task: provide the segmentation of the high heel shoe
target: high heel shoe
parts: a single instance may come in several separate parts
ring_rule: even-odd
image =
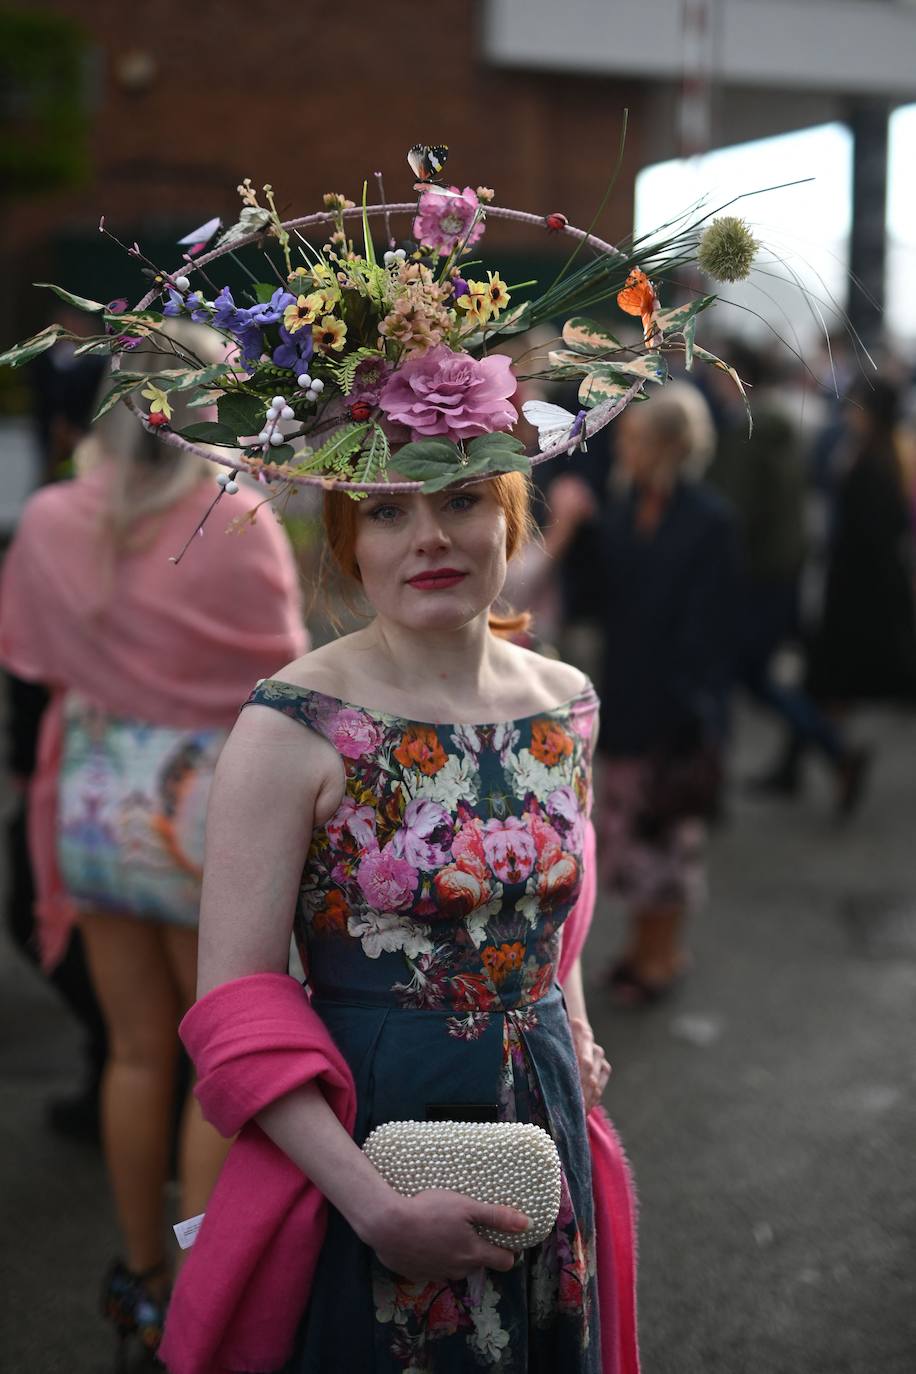
[[[121,1260],[115,1259],[104,1278],[101,1295],[101,1314],[114,1325],[117,1341],[115,1367],[115,1374],[127,1374],[129,1366],[129,1348],[134,1338],[151,1361],[158,1347],[163,1333],[167,1296],[158,1297],[148,1288],[148,1281],[166,1272],[165,1262],[161,1262],[141,1272],[131,1271]]]

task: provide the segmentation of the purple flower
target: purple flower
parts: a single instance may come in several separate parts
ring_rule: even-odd
[[[396,856],[389,845],[383,850],[369,851],[360,862],[357,872],[357,881],[367,901],[377,912],[390,912],[402,909],[411,904],[418,879],[417,870],[407,861]]]
[[[107,306],[107,312],[111,314],[123,314],[128,308],[128,299],[121,297],[109,302]]]
[[[475,192],[470,186],[461,191],[456,187],[450,187],[447,192],[428,190],[421,195],[418,208],[419,212],[414,221],[413,234],[420,243],[437,251],[442,256],[446,256],[452,252],[457,242],[466,239],[466,246],[470,247],[478,241],[484,232],[484,224],[480,219],[468,233],[480,203]]]
[[[281,318],[286,307],[295,303],[296,298],[292,294],[281,287],[274,292],[269,302],[258,303],[249,308],[244,312],[250,322],[261,327],[278,323]]]
[[[349,397],[350,403],[364,402],[374,406],[378,405],[382,390],[392,372],[391,364],[382,357],[365,359],[358,364],[354,373],[354,381]]]
[[[169,299],[163,307],[163,315],[169,317],[176,317],[183,313],[184,309],[184,300],[181,293],[169,286],[168,291]]]
[[[313,353],[312,327],[304,324],[295,334],[291,334],[282,324],[279,329],[280,345],[273,350],[272,359],[275,366],[293,371],[298,374],[305,371]]]
[[[214,311],[213,322],[216,327],[227,332],[234,333],[243,328],[245,323],[238,308],[235,303],[229,287],[223,287],[214,300]]]
[[[264,350],[263,336],[260,329],[253,325],[245,325],[233,333],[240,346],[240,360],[249,371],[253,369],[260,360]]]
[[[457,300],[461,297],[469,294],[468,282],[459,276],[452,277],[453,298]]]
[[[412,440],[442,435],[455,442],[490,433],[503,431],[516,422],[519,415],[509,399],[515,392],[517,383],[508,356],[496,354],[477,360],[464,353],[456,353],[444,345],[438,345],[419,357],[408,359],[393,373],[381,393],[379,405],[390,420],[408,426]]]
[[[402,828],[396,832],[388,848],[398,857],[404,859],[415,868],[429,871],[444,865],[450,857],[449,851],[453,836],[453,825],[448,813],[441,805],[425,798],[416,798],[408,804],[404,814]]]

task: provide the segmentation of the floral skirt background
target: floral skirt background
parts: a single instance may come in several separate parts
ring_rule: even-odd
[[[215,764],[228,732],[224,729],[190,730],[159,726],[110,715],[72,693],[66,700],[63,754],[58,791],[58,860],[64,885],[78,906],[193,927],[198,920],[206,807]]]

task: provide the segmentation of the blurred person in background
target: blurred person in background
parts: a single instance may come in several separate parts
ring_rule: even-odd
[[[861,796],[868,756],[848,742],[838,722],[825,713],[803,688],[780,681],[773,668],[777,653],[799,636],[799,584],[806,553],[807,477],[800,436],[783,401],[785,380],[765,357],[745,344],[733,343],[727,351],[744,382],[753,389],[753,429],[749,435],[746,407],[728,375],[712,369],[707,376],[717,422],[716,451],[706,477],[729,501],[738,521],[742,558],[737,669],[740,683],[757,703],[778,715],[795,737],[826,760],[835,778],[837,812],[847,815]],[[799,769],[783,756],[766,772],[750,781],[754,792],[793,796],[800,786]]]
[[[810,648],[807,683],[809,693],[840,721],[852,706],[872,702],[916,703],[916,614],[913,584],[913,535],[909,494],[897,443],[900,395],[897,387],[881,378],[856,384],[846,405],[843,439],[836,456],[837,477],[822,615]],[[781,767],[790,778],[799,772],[809,743],[803,734],[792,730],[787,739]]]
[[[73,452],[88,429],[106,364],[100,355],[77,354],[74,342],[59,339],[52,348],[39,355],[26,369],[30,384],[34,427],[39,460],[36,486],[68,475]],[[49,700],[44,685],[6,673],[8,765],[14,801],[6,821],[8,880],[6,902],[7,927],[17,947],[32,962],[39,960],[34,921],[34,883],[27,845],[26,797],[35,762],[41,718]],[[89,977],[81,935],[74,929],[65,953],[48,977],[50,982],[85,1031],[84,1080],[76,1094],[49,1102],[46,1123],[58,1133],[79,1140],[98,1141],[98,1092],[107,1049],[104,1021]],[[84,313],[58,301],[52,318],[77,335],[87,333],[88,326]]]
[[[158,1344],[170,1278],[164,1257],[164,1192],[171,1144],[179,1020],[194,1000],[197,968],[197,925],[205,812],[212,771],[241,701],[259,678],[306,649],[296,569],[287,540],[269,509],[229,538],[225,519],[252,514],[262,495],[248,486],[226,499],[177,569],[170,561],[217,491],[210,463],[165,444],[119,404],[98,423],[76,453],[78,476],[40,490],[29,501],[4,566],[0,604],[0,659],[8,669],[49,689],[52,701],[42,720],[37,767],[29,794],[29,839],[35,868],[43,962],[51,968],[66,948],[71,920],[78,919],[110,1042],[102,1093],[102,1138],[124,1247],[105,1280],[101,1306],[118,1334],[120,1361],[134,1338],[150,1350]],[[202,1211],[226,1149],[189,1095],[183,1110],[179,1147],[182,1216]],[[211,346],[203,330],[175,324],[171,345],[182,357]],[[177,361],[166,351],[132,353],[131,365],[154,373]],[[180,429],[185,413],[172,391],[172,425]]]
[[[554,521],[544,535],[547,552],[559,557],[575,540],[580,556],[587,547],[592,567],[593,612],[602,626],[604,659],[599,688],[602,704],[596,801],[599,868],[605,887],[625,900],[629,913],[629,936],[622,954],[608,972],[608,982],[621,1001],[635,1004],[651,1002],[670,990],[688,966],[684,937],[686,915],[701,904],[705,891],[705,827],[719,813],[728,693],[733,675],[738,564],[735,524],[726,504],[698,475],[713,450],[714,434],[709,409],[693,385],[675,381],[643,404],[631,406],[616,423],[615,485],[605,510],[599,514],[591,489],[581,477],[557,478],[550,491]]]

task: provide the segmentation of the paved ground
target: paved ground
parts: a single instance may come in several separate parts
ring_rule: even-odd
[[[826,796],[816,777],[807,800],[789,807],[737,799],[714,848],[712,906],[695,930],[696,971],[674,1002],[637,1015],[613,1011],[593,993],[593,1018],[617,1068],[608,1099],[636,1169],[641,1197],[641,1322],[645,1374],[912,1374],[916,1367],[916,1303],[913,1299],[916,1111],[916,873],[914,833],[916,722],[877,718],[863,724],[880,749],[872,793],[855,825],[839,833],[826,820]],[[116,1245],[100,1163],[94,1150],[59,1143],[42,1129],[42,1103],[67,1085],[77,1063],[70,1025],[37,977],[4,948],[0,950],[0,1165],[2,1169],[0,1365],[14,1374],[103,1374],[111,1368],[109,1341],[94,1312],[98,1277]],[[745,722],[739,735],[739,770],[762,760],[769,738],[757,722]],[[599,969],[617,938],[614,921],[605,913],[589,948],[590,969]]]

